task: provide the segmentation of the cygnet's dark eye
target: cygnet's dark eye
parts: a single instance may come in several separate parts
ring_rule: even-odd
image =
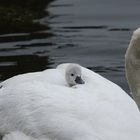
[[[73,72],[71,75],[72,76],[74,76]]]

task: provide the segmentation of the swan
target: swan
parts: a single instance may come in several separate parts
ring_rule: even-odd
[[[128,48],[127,49],[125,57],[125,65],[126,75],[128,82],[129,86],[131,90],[132,95],[137,104],[140,110],[140,28],[136,29],[138,30],[135,30],[132,37]]]
[[[82,73],[81,68],[78,64],[69,64],[67,68],[66,67],[65,78],[68,85],[69,86],[74,86],[78,84],[84,84],[84,80],[83,82],[81,75],[82,77]]]
[[[67,63],[69,64],[62,64],[57,66],[56,69],[52,69],[37,73],[33,73],[20,75],[7,80],[1,83],[0,96],[0,134],[4,135],[5,138],[9,133],[11,138],[14,132],[18,131],[21,133],[20,136],[25,135],[30,138],[41,140],[41,139],[48,140],[140,140],[140,113],[135,102],[128,95],[128,94],[117,85],[96,73],[90,70],[79,65],[80,69],[80,72],[78,72],[76,77],[80,77],[81,84],[75,83],[77,78],[73,78],[74,85],[66,82],[66,72],[69,66],[74,64]],[[140,40],[139,38],[136,42]],[[139,29],[138,32],[140,33]]]

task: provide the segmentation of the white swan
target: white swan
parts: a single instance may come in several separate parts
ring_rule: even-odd
[[[57,140],[140,140],[140,113],[134,101],[118,86],[110,81],[95,73],[83,67],[79,66],[81,70],[81,79],[86,83],[82,84],[76,84],[76,88],[66,86],[65,73],[67,69],[70,64],[62,64],[55,69],[42,72],[38,73],[23,75],[18,76],[1,83],[2,86],[0,90],[0,133],[4,135],[15,131],[19,131],[28,136],[36,139]],[[43,75],[41,78],[41,73]]]
[[[135,31],[134,32],[130,42],[129,46],[126,53],[125,58],[126,74],[126,78],[127,76],[129,86],[131,90],[133,96],[140,110],[140,28],[139,28]]]

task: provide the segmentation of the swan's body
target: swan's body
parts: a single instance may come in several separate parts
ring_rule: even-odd
[[[3,85],[3,86],[0,90],[0,134],[6,134],[13,131],[20,131],[27,135],[37,139],[64,140],[139,140],[140,136],[140,114],[134,101],[118,86],[97,74],[81,66],[82,76],[86,84],[80,85],[76,85],[77,89],[62,85],[65,83],[63,76],[61,78],[57,77],[62,84],[53,83],[53,80],[50,80],[52,83],[34,80],[29,80],[29,79],[25,82],[14,84],[9,84],[7,79],[7,85]],[[64,72],[68,66],[68,64],[64,64],[57,67],[56,71]]]
[[[130,43],[125,56],[125,62],[126,70],[126,74],[128,81],[129,86],[131,90],[133,96],[140,110],[140,29],[139,27],[136,31],[135,30],[131,39]]]
[[[83,67],[79,66],[82,72],[81,74],[83,81],[84,79],[85,84],[81,85],[76,85],[77,88],[69,87],[65,75],[65,73],[69,65],[70,64],[62,64],[55,69],[47,70],[42,72],[26,74],[17,76],[7,80],[1,83],[0,96],[0,133],[6,136],[4,140],[10,140],[10,138],[14,138],[21,137],[25,140],[37,139],[38,140],[140,140],[140,113],[135,103],[120,87],[99,75]],[[137,59],[129,59],[134,57],[133,52],[135,52],[135,48],[140,41],[140,32],[138,29],[135,35],[136,35],[136,39],[132,39],[128,50],[126,54],[126,61],[127,77],[131,88],[135,98],[138,99],[134,94],[139,95],[139,77],[136,76],[139,75],[139,67],[133,73],[133,66],[135,63],[137,67],[139,61],[131,61],[134,60],[139,60]],[[136,54],[137,58],[139,57],[137,52]],[[132,50],[132,45],[134,47]]]

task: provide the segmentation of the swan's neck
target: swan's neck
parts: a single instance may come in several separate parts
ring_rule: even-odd
[[[128,48],[126,52],[125,59],[125,65],[126,75],[130,89],[134,98],[134,99],[136,102],[140,110],[140,28],[136,30],[133,34]]]

